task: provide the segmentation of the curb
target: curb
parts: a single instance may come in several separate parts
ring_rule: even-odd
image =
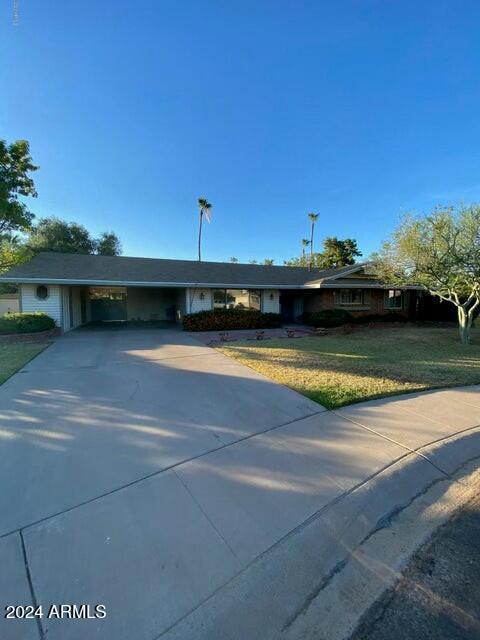
[[[418,547],[465,502],[478,491],[480,484],[480,428],[421,449],[424,458],[412,452],[343,498],[329,505],[298,527],[171,628],[159,636],[164,640],[315,640],[341,640],[349,638],[364,613],[399,578],[401,570]]]

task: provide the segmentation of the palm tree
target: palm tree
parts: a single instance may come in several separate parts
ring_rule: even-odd
[[[210,210],[212,209],[212,205],[208,201],[207,199],[203,198],[198,198],[199,214],[200,215],[199,222],[198,248],[198,260],[201,261],[201,243],[202,229],[203,217],[205,216],[209,224],[211,219],[210,214]]]
[[[311,270],[313,263],[313,244],[314,232],[314,228],[319,216],[319,214],[313,213],[312,212],[307,214],[311,222],[311,228],[310,249],[310,258],[309,267]]]
[[[304,238],[303,240],[302,238],[302,257],[305,257],[305,253],[306,249],[310,244],[310,240]]]

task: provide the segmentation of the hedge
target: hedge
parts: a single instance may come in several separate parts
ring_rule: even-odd
[[[352,321],[352,316],[348,311],[341,309],[329,309],[316,312],[305,313],[303,319],[306,324],[316,327],[323,327],[327,328],[332,327],[337,327],[343,325]]]
[[[188,331],[220,331],[242,329],[262,329],[279,327],[281,324],[281,318],[280,314],[270,313],[263,313],[257,310],[243,309],[216,309],[185,315],[183,318],[183,328]]]
[[[44,313],[38,312],[33,313],[9,313],[0,317],[0,335],[8,335],[15,334],[32,333],[51,330],[55,328],[55,322],[51,317]]]

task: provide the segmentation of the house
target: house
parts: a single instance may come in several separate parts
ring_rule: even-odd
[[[303,313],[336,308],[345,309],[355,315],[396,313],[408,318],[419,318],[425,294],[419,287],[393,288],[379,281],[366,264],[321,270],[296,267],[108,256],[50,253],[40,253],[28,262],[15,267],[0,277],[0,282],[15,283],[19,289],[21,312],[43,311],[54,318],[59,327],[66,331],[92,321],[160,320],[165,321],[180,321],[183,315],[210,309],[240,306],[281,314],[286,323],[300,320]]]

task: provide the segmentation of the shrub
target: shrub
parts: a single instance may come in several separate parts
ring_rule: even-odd
[[[341,309],[327,309],[322,311],[307,313],[304,314],[304,322],[309,325],[316,327],[337,327],[343,325],[352,321],[352,316],[348,311]]]
[[[10,313],[0,317],[0,335],[27,333],[31,333],[50,330],[56,327],[55,322],[51,317],[44,313],[40,312],[33,313]]]
[[[245,309],[213,309],[183,316],[183,328],[188,331],[220,331],[240,329],[262,329],[279,327],[281,324],[281,315],[272,313],[263,313],[257,310]]]

